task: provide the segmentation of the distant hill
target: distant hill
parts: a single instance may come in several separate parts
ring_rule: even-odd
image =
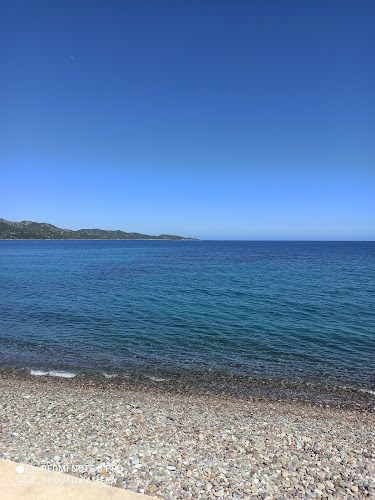
[[[155,240],[197,240],[194,238],[185,238],[180,236],[164,234],[157,236],[151,236],[133,232],[129,233],[119,230],[114,231],[98,229],[84,229],[76,230],[62,229],[47,223],[40,223],[29,221],[14,222],[0,219],[0,239],[65,239],[70,240],[89,239],[112,240],[136,240],[140,239]]]

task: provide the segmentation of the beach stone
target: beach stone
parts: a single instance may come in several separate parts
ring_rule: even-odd
[[[224,395],[180,393],[134,387],[111,382],[105,386],[90,384],[82,385],[78,380],[56,381],[52,380],[40,381],[35,385],[29,381],[3,377],[0,372],[0,428],[2,432],[2,446],[0,456],[21,458],[25,463],[90,465],[89,471],[75,473],[79,477],[90,479],[100,476],[97,466],[120,465],[123,471],[102,473],[109,480],[114,479],[118,486],[170,500],[207,500],[214,498],[262,498],[272,500],[295,498],[354,499],[374,497],[375,477],[374,471],[375,457],[374,414],[362,410],[311,405],[282,400],[278,401],[250,399]],[[21,397],[33,390],[32,405]]]

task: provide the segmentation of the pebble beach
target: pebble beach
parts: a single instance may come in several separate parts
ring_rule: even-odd
[[[367,408],[353,408],[300,401],[277,400],[197,392],[159,389],[156,382],[147,386],[119,383],[111,380],[101,381],[1,373],[0,378],[0,418],[1,424],[0,457],[52,470],[56,470],[164,499],[243,499],[332,498],[375,499],[375,413]]]

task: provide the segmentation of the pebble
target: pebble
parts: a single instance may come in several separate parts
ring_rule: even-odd
[[[170,393],[161,389],[148,389],[106,383],[104,391],[102,385],[46,377],[17,379],[0,375],[0,418],[2,435],[0,457],[41,466],[51,464],[88,467],[87,471],[76,473],[82,477],[94,479],[101,475],[120,487],[167,500],[251,499],[280,500],[292,498],[322,499],[367,498],[375,500],[375,414],[365,411],[304,404],[300,402],[264,400],[210,394]],[[119,469],[114,472],[104,470],[105,466]]]

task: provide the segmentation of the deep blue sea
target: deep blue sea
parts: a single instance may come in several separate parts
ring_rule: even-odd
[[[80,372],[102,372],[108,374],[143,374],[156,379],[171,376],[225,378],[244,381],[257,379],[342,386],[375,391],[375,242],[264,242],[220,241],[0,241],[0,368],[26,368],[36,373],[41,371]]]

